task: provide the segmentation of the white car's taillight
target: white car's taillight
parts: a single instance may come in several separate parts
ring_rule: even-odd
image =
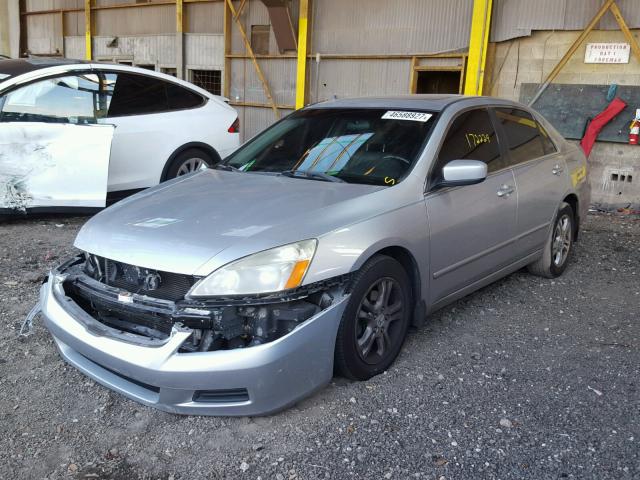
[[[231,133],[239,133],[240,129],[240,125],[239,118],[236,118],[234,122],[232,124],[228,129],[228,132]]]

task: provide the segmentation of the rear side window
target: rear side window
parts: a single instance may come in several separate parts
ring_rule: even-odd
[[[175,84],[143,75],[124,73],[105,73],[106,81],[109,91],[108,117],[150,114],[197,107],[203,103],[203,98],[194,92]]]
[[[506,139],[506,145],[509,151],[511,164],[515,165],[546,155],[545,146],[537,123],[529,113],[520,109],[502,108],[495,108],[497,120],[501,123]]]
[[[199,107],[203,102],[203,98],[194,92],[175,84],[173,84],[166,82],[167,88],[168,108],[171,110],[178,110]]]
[[[496,134],[489,113],[487,109],[475,109],[460,114],[452,123],[447,133],[439,154],[435,172],[436,180],[440,179],[442,169],[449,161],[465,159],[482,161],[487,164],[489,172],[499,170],[505,166],[501,156]]]
[[[543,149],[545,154],[546,155],[557,152],[557,149],[547,132],[539,122],[538,127],[540,131],[543,145]]]

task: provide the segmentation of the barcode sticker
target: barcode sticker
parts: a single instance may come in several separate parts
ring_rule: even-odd
[[[423,112],[403,111],[388,111],[380,118],[384,119],[403,120],[422,122],[427,122],[432,116],[432,114]]]

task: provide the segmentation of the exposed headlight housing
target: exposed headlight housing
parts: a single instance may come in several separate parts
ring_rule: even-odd
[[[191,298],[219,296],[262,294],[292,289],[301,285],[316,250],[317,240],[311,239],[278,247],[251,255],[223,266],[195,284],[186,296]]]

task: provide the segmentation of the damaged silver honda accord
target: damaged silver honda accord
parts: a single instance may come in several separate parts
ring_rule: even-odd
[[[184,176],[140,193],[99,213],[83,226],[74,244],[82,252],[51,272],[41,291],[40,307],[63,358],[94,380],[139,402],[171,412],[213,415],[258,415],[282,409],[327,384],[335,373],[362,381],[388,369],[400,351],[410,324],[420,325],[428,313],[526,265],[534,273],[554,278],[564,271],[590,198],[584,154],[566,142],[540,115],[518,104],[497,99],[453,96],[416,96],[344,100],[317,104],[290,115],[244,145],[215,168]]]

